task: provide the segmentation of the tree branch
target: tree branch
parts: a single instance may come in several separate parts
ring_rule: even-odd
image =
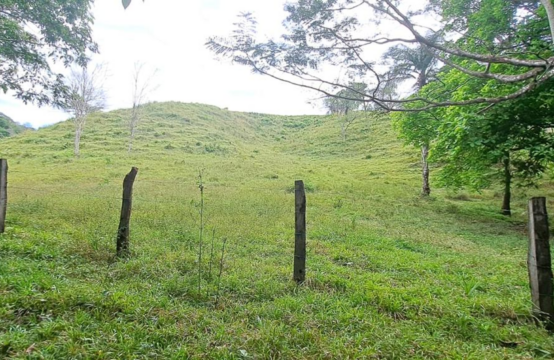
[[[547,61],[541,60],[528,60],[491,55],[484,55],[470,52],[455,48],[450,48],[431,42],[417,31],[409,18],[405,15],[393,4],[391,0],[381,0],[384,2],[394,11],[394,14],[385,9],[379,9],[390,16],[409,30],[414,36],[417,41],[422,44],[434,49],[439,50],[448,54],[457,56],[481,62],[507,64],[516,66],[533,67],[543,67],[551,65],[554,63],[554,57],[550,57]],[[551,1],[549,0],[540,0],[543,1]]]
[[[552,40],[553,45],[554,43],[554,6],[551,0],[540,0],[541,3],[545,8],[547,15],[551,32]]]

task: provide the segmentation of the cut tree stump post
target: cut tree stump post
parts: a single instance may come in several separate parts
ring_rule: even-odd
[[[305,281],[306,265],[306,201],[305,190],[303,181],[299,180],[295,182],[295,243],[294,266],[294,273],[293,278],[297,283],[301,283]]]
[[[538,198],[534,198],[529,201],[529,242],[528,267],[533,306],[533,312],[536,317],[547,324],[547,328],[554,331],[554,288],[549,237],[550,237],[547,211],[546,206],[546,200],[543,196]]]
[[[130,172],[125,178],[123,184],[123,191],[121,215],[120,220],[117,237],[117,257],[124,257],[129,255],[129,246],[130,224],[132,205],[132,201],[133,185],[138,172],[138,168],[133,167]]]
[[[5,223],[7,211],[7,184],[8,166],[8,162],[4,159],[0,159],[0,234],[4,233],[5,229]]]

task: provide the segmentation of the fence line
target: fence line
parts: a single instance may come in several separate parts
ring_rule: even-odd
[[[529,201],[528,213],[529,217],[529,238],[528,269],[533,306],[533,312],[536,317],[546,323],[546,327],[550,330],[554,330],[554,294],[552,264],[550,248],[550,236],[546,200],[543,196],[539,198],[534,198]]]
[[[237,190],[242,190],[246,191],[251,190],[256,190],[259,192],[264,192],[274,194],[284,193],[288,195],[294,195],[294,189],[293,187],[285,189],[283,188],[272,189],[267,187],[255,187],[247,185],[241,186],[209,184],[204,186],[204,189],[211,190],[209,189],[222,190],[230,189]],[[61,193],[65,192],[70,193],[82,194],[82,192],[76,192],[72,190],[65,191],[66,187],[54,186],[28,187],[8,185],[10,189],[37,191],[50,191],[56,193]],[[326,195],[333,195],[346,197],[350,195],[359,199],[370,199],[376,196],[360,196],[360,194],[351,194],[347,192],[341,192],[330,190],[319,189],[314,191],[305,191],[315,196],[319,194]],[[194,191],[198,191],[198,185],[194,184],[182,184]],[[139,186],[144,183],[149,183],[141,179],[136,185]],[[78,184],[81,185],[90,185],[92,186],[107,185],[107,184]],[[109,185],[120,187],[121,183],[114,183]],[[113,188],[114,192],[117,189]]]
[[[57,194],[62,195],[69,194],[73,195],[77,195],[80,197],[96,199],[104,200],[108,200],[121,201],[122,199],[121,197],[97,196],[99,195],[86,194],[75,192],[66,192],[64,191]],[[134,197],[133,201],[152,203],[160,203],[158,204],[168,203],[183,204],[184,202],[188,202],[188,200],[183,199],[183,201],[173,200],[158,200],[146,199],[138,197]],[[42,189],[24,188],[18,187],[10,187],[10,189],[14,189],[30,191],[45,193]]]
[[[294,260],[293,279],[299,284],[305,282],[306,272],[306,206],[307,204],[304,183],[301,179],[295,182],[295,243]]]
[[[0,234],[4,233],[5,229],[5,223],[8,203],[7,186],[8,178],[7,180],[8,172],[8,164],[6,159],[0,159]]]
[[[210,184],[209,182],[203,186],[206,190],[215,189],[219,190],[224,189],[253,190],[260,192],[276,193],[283,192],[291,195],[294,194],[294,187],[286,188],[272,188],[268,187],[252,186],[248,184],[240,185],[222,184],[214,183]],[[140,187],[143,184],[152,184],[175,185],[182,188],[198,189],[198,184],[185,181],[158,180],[145,178],[140,178],[135,185]],[[64,180],[72,184],[71,180],[77,178],[81,179],[94,180],[98,181],[102,185],[121,186],[121,179],[113,178],[90,177],[85,175],[81,176],[76,176],[72,175],[71,178],[55,179],[56,180]],[[314,195],[321,194],[341,196],[345,197],[346,196],[351,195],[357,198],[361,198],[359,194],[351,194],[345,191],[339,191],[316,188],[313,192],[309,190],[305,191]],[[46,191],[52,188],[58,188],[60,187],[54,186],[35,188],[25,188],[18,186],[9,186],[13,189]],[[75,183],[81,185],[100,185],[92,181],[85,184],[81,183]],[[51,175],[55,174],[37,173],[27,173],[30,175],[36,175],[40,174]],[[10,174],[15,173],[21,173],[10,170]],[[365,198],[370,198],[370,196]]]
[[[9,186],[9,190],[10,189],[29,191],[37,192],[54,193],[62,195],[66,194],[70,194],[82,196],[89,196],[93,197],[97,195],[91,195],[84,192],[79,192],[72,190],[64,190],[67,188],[51,187],[42,187],[38,188],[32,187]],[[288,190],[281,189],[277,190],[269,190],[266,188],[244,187],[244,188],[226,188],[220,188],[217,190],[234,189],[246,190],[252,189],[270,194],[274,194],[276,195],[280,194],[289,195],[293,195],[294,193]],[[198,186],[193,186],[190,193],[198,191]],[[208,190],[213,189],[215,187],[205,186],[204,188]],[[115,189],[111,189],[115,191]]]
[[[538,318],[544,320],[550,329],[554,328],[554,306],[552,302],[554,297],[554,292],[549,240],[549,227],[545,198],[535,198],[530,201],[529,208],[529,242],[528,267],[533,305],[533,311]],[[219,190],[233,189],[238,190],[243,190],[247,193],[257,190],[254,195],[260,192],[285,195],[295,195],[295,242],[293,268],[293,279],[300,284],[305,281],[306,273],[306,241],[307,237],[306,224],[306,189],[302,180],[297,180],[293,189],[272,189],[242,185],[235,185],[215,184],[205,187],[201,185],[183,181],[170,181],[142,179],[138,183],[167,184],[178,184],[181,189],[185,187],[195,191],[212,188]],[[132,193],[133,183],[138,171],[135,167],[125,178],[123,185],[123,194],[121,198],[117,197],[93,195],[72,190],[64,190],[54,186],[38,188],[19,186],[7,186],[7,161],[0,158],[0,234],[4,231],[4,224],[7,205],[7,190],[12,189],[24,191],[34,191],[43,193],[48,193],[47,189],[54,190],[49,192],[65,195],[69,194],[106,200],[117,200],[122,201],[120,221],[117,233],[117,256],[125,256],[129,254],[130,221],[133,197]],[[317,192],[324,196],[337,195],[343,198],[351,195],[360,200],[359,194],[318,189]],[[185,200],[160,200],[142,199],[138,197],[135,201],[161,204],[174,203],[183,205],[189,202]],[[106,183],[107,178],[96,178]],[[28,174],[36,176],[38,173]],[[82,177],[90,180],[94,178]],[[373,198],[369,195],[366,199]]]
[[[122,201],[120,220],[117,232],[116,253],[118,257],[128,256],[130,252],[130,223],[133,199],[133,185],[139,169],[133,167],[131,171],[125,178],[123,184],[123,194],[121,199],[115,196],[101,196],[97,193],[105,189],[98,189],[94,195],[89,193],[57,186],[43,186],[39,188],[27,186],[10,186],[9,189],[18,190],[24,192],[29,191],[44,194],[76,195],[82,197],[105,200],[117,200]],[[218,190],[245,190],[284,195],[286,196],[295,194],[296,224],[296,239],[294,261],[294,274],[293,279],[300,283],[305,280],[306,224],[305,212],[306,208],[306,197],[302,181],[296,181],[294,189],[269,189],[265,187],[255,187],[244,185],[213,184],[205,189],[212,188]],[[203,184],[194,184],[184,181],[169,181],[146,179],[141,179],[140,183],[163,184],[171,184],[189,188],[193,191],[204,190]],[[156,200],[135,198],[136,201],[160,204],[173,203],[184,205],[189,202],[185,200]],[[105,183],[110,179],[102,178],[83,177],[88,180],[98,180]],[[45,176],[56,175],[47,173],[36,173],[26,173],[35,176],[41,174]],[[299,199],[298,184],[302,184],[301,198]],[[5,172],[7,175],[7,161],[2,160],[2,164],[6,164]],[[7,194],[7,188],[1,194]],[[14,173],[24,174],[22,172],[14,171]],[[78,177],[73,174],[72,178]],[[6,176],[0,178],[5,180]],[[4,181],[6,187],[8,182]],[[112,210],[111,205],[108,210]]]

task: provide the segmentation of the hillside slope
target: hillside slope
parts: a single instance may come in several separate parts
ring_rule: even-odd
[[[233,112],[199,104],[159,103],[147,105],[132,154],[127,152],[129,109],[91,115],[85,128],[81,159],[72,156],[73,125],[71,121],[0,140],[0,156],[10,162],[8,230],[0,239],[0,357],[177,359],[226,358],[336,359],[341,358],[468,358],[481,359],[553,357],[553,337],[536,325],[531,317],[526,262],[525,199],[532,194],[545,194],[545,188],[516,194],[515,215],[511,220],[497,214],[499,195],[493,190],[478,194],[452,193],[435,189],[430,200],[419,198],[418,152],[398,142],[386,115],[370,114],[354,123],[343,141],[340,132],[340,118],[332,116],[302,116],[288,117]],[[303,178],[307,190],[308,246],[306,283],[298,287],[291,281],[294,244],[294,183]],[[130,259],[115,259],[115,239],[121,204],[121,182],[132,166],[140,168],[134,189]],[[204,192],[202,258],[199,262],[200,205],[199,172]],[[224,261],[220,258],[225,238]]]
[[[3,138],[11,136],[22,132],[26,129],[24,126],[18,124],[6,115],[0,112],[0,139]]]

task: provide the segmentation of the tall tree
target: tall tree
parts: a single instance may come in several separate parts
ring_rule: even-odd
[[[365,101],[372,101],[382,108],[391,111],[420,111],[438,107],[479,105],[486,106],[517,98],[535,89],[554,77],[554,40],[550,34],[554,26],[554,15],[551,0],[519,1],[484,0],[422,0],[420,9],[414,2],[394,0],[344,0],[322,1],[300,0],[285,5],[288,16],[285,21],[286,32],[280,40],[258,41],[256,22],[251,14],[245,14],[231,36],[225,38],[211,37],[206,45],[218,55],[249,67],[258,73],[295,85],[321,92],[327,96],[333,96],[335,88],[348,89],[351,82],[362,82],[370,85],[363,95]],[[437,100],[433,97],[412,97],[404,99],[389,99],[379,95],[379,89],[385,82],[386,76],[371,56],[379,51],[378,46],[388,47],[392,44],[418,44],[425,48],[443,63],[470,77],[490,82],[497,88],[497,92],[487,97],[469,93],[465,98]],[[347,75],[337,80],[326,77],[327,72],[320,70],[331,67],[342,68]],[[429,30],[448,39],[443,42],[434,42],[423,34]],[[525,30],[532,27],[536,29],[531,36],[526,36]],[[501,24],[503,30],[491,41],[494,33]],[[476,22],[484,25],[482,31],[474,30]],[[382,30],[388,28],[394,29],[387,33]],[[419,106],[404,106],[415,103]]]
[[[478,189],[488,186],[500,176],[504,184],[503,213],[507,215],[511,214],[511,192],[513,181],[528,183],[530,179],[541,174],[549,156],[543,156],[544,151],[536,152],[530,148],[533,141],[537,147],[551,146],[545,132],[537,131],[536,122],[547,123],[552,110],[535,99],[547,100],[545,89],[551,86],[552,80],[547,80],[539,86],[515,99],[508,100],[503,104],[491,104],[485,107],[473,105],[443,109],[435,109],[426,113],[397,115],[395,122],[404,138],[413,143],[433,141],[436,147],[433,158],[444,166],[438,174],[442,183],[449,186],[467,186]],[[495,0],[480,1],[476,3],[464,0],[433,1],[440,6],[443,15],[449,22],[447,29],[454,31],[464,31],[465,35],[458,40],[457,45],[469,51],[511,52],[530,54],[542,52],[545,57],[552,56],[549,33],[546,19],[536,15],[543,11],[538,2],[522,2],[527,8],[517,16],[507,17],[503,14],[513,14],[517,7],[514,2]],[[404,105],[408,108],[425,106],[424,98],[434,98],[437,102],[452,101],[463,101],[471,97],[491,98],[503,96],[517,90],[517,84],[501,86],[493,79],[473,75],[483,71],[483,65],[469,62],[461,57],[445,61],[446,65],[437,77],[438,81],[425,86],[414,97],[415,101]],[[490,64],[485,71],[517,76],[519,69],[503,64]],[[532,113],[536,118],[533,123],[528,117]],[[523,171],[522,164],[534,170]]]
[[[405,142],[421,149],[422,188],[422,195],[426,196],[430,195],[431,191],[429,177],[429,156],[432,142],[437,138],[437,128],[440,123],[436,113],[439,112],[435,109],[419,112],[401,112],[393,113],[393,124],[399,135]]]
[[[129,120],[130,132],[128,150],[129,154],[132,151],[133,143],[139,123],[141,118],[142,108],[148,97],[157,87],[154,83],[154,79],[158,71],[154,69],[151,73],[147,73],[146,65],[140,61],[134,64],[133,77],[133,94],[132,99],[133,101],[130,122]]]
[[[106,76],[105,67],[102,65],[98,65],[91,70],[84,68],[72,71],[67,79],[67,84],[69,91],[67,98],[62,106],[68,112],[73,114],[75,126],[74,153],[76,157],[80,157],[80,144],[81,138],[88,115],[101,110],[106,106],[106,95],[104,89],[104,81]]]
[[[416,92],[420,91],[427,84],[429,80],[437,71],[437,60],[432,52],[426,47],[419,45],[410,47],[402,44],[394,46],[387,50],[383,57],[385,61],[389,63],[390,68],[387,80],[387,82],[399,83],[408,80],[414,80],[415,83],[413,87]],[[429,177],[429,164],[428,160],[430,143],[431,139],[427,137],[418,137],[418,144],[421,148],[422,170],[422,196],[429,196],[431,192]],[[439,39],[439,34],[433,34],[428,37],[431,42],[436,43]],[[425,121],[422,114],[420,121]]]
[[[444,115],[445,119],[438,128],[440,135],[436,139],[433,155],[434,160],[443,164],[439,177],[441,182],[447,186],[456,187],[466,186],[475,189],[485,188],[496,182],[501,182],[503,186],[503,197],[501,210],[504,215],[511,215],[511,202],[513,183],[523,186],[533,185],[554,161],[554,134],[551,130],[554,126],[554,81],[550,81],[534,91],[516,100],[497,105],[484,112],[478,113],[469,109],[454,109],[449,113]]]
[[[34,102],[39,105],[48,104],[59,105],[59,99],[63,99],[67,89],[62,76],[52,69],[52,63],[60,63],[67,67],[75,63],[83,67],[88,61],[87,52],[97,52],[98,49],[91,36],[91,29],[94,19],[91,13],[92,0],[12,0],[0,2],[0,89],[5,93],[12,91],[16,97],[26,102]]]

